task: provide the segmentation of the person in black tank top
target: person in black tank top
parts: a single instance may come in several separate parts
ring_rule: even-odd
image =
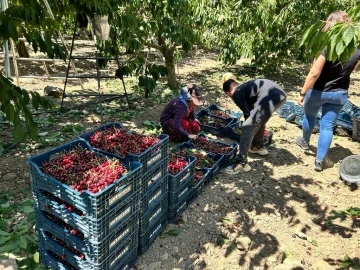
[[[327,59],[327,49],[325,48],[319,57],[315,61],[306,79],[299,96],[298,100],[298,104],[304,106],[305,117],[302,124],[303,136],[296,139],[296,143],[305,150],[309,149],[310,138],[315,125],[315,119],[321,107],[322,115],[320,122],[320,128],[317,151],[314,167],[315,171],[323,171],[324,161],[331,144],[336,120],[343,106],[348,99],[348,95],[347,91],[350,84],[350,75],[356,69],[360,62],[360,50],[356,49],[349,59],[342,64],[338,61],[332,62]],[[344,11],[338,11],[331,14],[328,18],[324,30],[331,28],[335,24],[339,22],[350,22],[349,16]]]

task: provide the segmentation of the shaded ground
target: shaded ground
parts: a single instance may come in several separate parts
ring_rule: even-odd
[[[139,269],[304,269],[338,269],[337,262],[347,254],[352,258],[360,258],[360,244],[359,221],[349,219],[341,220],[337,219],[330,223],[325,223],[333,211],[343,211],[352,206],[360,207],[360,193],[357,186],[347,185],[338,178],[339,161],[351,154],[360,154],[359,144],[346,137],[335,136],[328,158],[325,171],[317,174],[313,169],[314,154],[316,150],[317,135],[312,136],[311,151],[304,153],[292,142],[302,132],[297,126],[287,123],[275,114],[267,126],[275,132],[269,156],[260,158],[255,155],[249,156],[253,169],[250,173],[229,176],[222,172],[217,177],[188,208],[176,223],[168,225],[167,230],[178,228],[181,233],[175,237],[157,238],[147,252],[139,258]],[[201,83],[206,89],[206,98],[208,102],[217,104],[224,109],[238,110],[231,101],[221,93],[220,80],[223,71],[233,71],[243,80],[259,76],[251,67],[241,65],[247,61],[242,61],[229,69],[224,68],[216,60],[215,54],[199,50],[188,58],[184,58],[179,65],[179,78],[182,83],[190,81]],[[66,106],[78,105],[83,102],[84,106],[61,114],[57,113],[50,115],[42,114],[38,116],[44,147],[60,144],[76,137],[82,127],[89,129],[97,127],[100,123],[99,106],[88,104],[88,99],[66,100]],[[145,132],[143,121],[148,120],[158,122],[160,111],[173,94],[162,88],[150,100],[143,100],[135,97],[132,103],[135,109],[128,111],[125,100],[115,100],[104,105],[104,122],[119,121],[136,131]],[[19,145],[0,157],[0,176],[2,180],[1,190],[28,190],[29,175],[25,158],[39,151],[45,151],[37,145]],[[282,85],[291,99],[295,100],[302,85],[307,67],[295,66],[291,68],[284,68],[284,73],[270,75],[266,76]],[[46,85],[62,87],[62,82],[48,82],[37,80],[23,80],[21,86],[27,89],[42,92]],[[359,88],[359,74],[353,74],[354,79],[350,89],[351,99],[355,104],[360,105]],[[0,140],[4,142],[8,140],[10,130],[6,124],[1,124]],[[122,89],[117,81],[107,81],[104,85],[105,90]],[[72,125],[79,124],[79,128],[65,132],[65,124]],[[27,63],[25,69],[40,68]],[[127,87],[133,84],[133,79],[126,79]],[[70,89],[80,88],[74,83]],[[88,82],[89,87],[94,86],[94,82]]]

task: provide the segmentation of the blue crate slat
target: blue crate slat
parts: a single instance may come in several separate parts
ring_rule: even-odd
[[[139,254],[143,254],[151,245],[158,235],[163,232],[163,231],[166,227],[168,223],[167,215],[166,213],[158,219],[153,226],[149,228],[145,233],[140,234],[139,241]]]
[[[128,173],[96,194],[91,193],[87,191],[79,192],[49,175],[45,174],[40,170],[40,166],[45,162],[49,161],[52,157],[63,151],[68,151],[79,146],[85,149],[91,150],[91,148],[84,140],[76,140],[58,147],[54,148],[36,156],[32,157],[28,160],[30,167],[32,185],[36,186],[37,188],[45,190],[81,210],[83,213],[95,218],[105,214],[116,206],[121,201],[138,192],[140,188],[142,164],[136,161],[132,161],[128,163],[122,163],[128,171]],[[95,151],[100,156],[107,156],[102,154]]]
[[[156,165],[151,167],[148,171],[144,172],[143,173],[142,181],[141,186],[141,194],[144,194],[149,191],[155,186],[157,182],[162,180],[165,177],[167,177],[168,173],[167,169],[168,165],[168,156],[167,156],[157,164]]]
[[[237,121],[239,121],[242,115],[242,112],[235,112],[228,110],[224,110],[220,109],[217,105],[213,104],[210,104],[205,110],[209,112],[209,113],[213,115],[215,114],[212,114],[212,111],[214,111],[218,110],[223,112],[227,114],[233,118]],[[219,117],[223,119],[227,119],[216,115],[215,116]]]
[[[285,121],[288,122],[293,122],[295,119],[297,115],[302,115],[304,114],[304,110],[302,106],[297,105],[293,105],[288,111],[288,112],[285,116]]]
[[[191,202],[193,198],[192,196],[189,196],[187,197],[174,206],[168,209],[168,219],[169,223],[173,223],[175,220],[179,218],[179,217],[189,205]]]
[[[220,166],[222,163],[223,155],[210,153],[207,152],[207,156],[212,158],[215,162],[212,167],[206,166],[202,168],[209,169],[210,178],[212,178],[216,176],[219,172],[220,170]],[[193,147],[193,145],[187,142],[185,142],[175,146],[175,148],[179,149],[183,149],[185,148],[189,149],[193,149],[197,150]]]
[[[173,191],[177,190],[185,185],[189,182],[189,178],[190,178],[194,175],[196,158],[191,156],[187,158],[186,158],[188,165],[181,171],[177,174],[176,175],[168,174],[168,187],[169,191]]]
[[[236,129],[241,129],[243,122],[238,122],[229,126],[229,130],[227,138],[228,137],[238,142],[239,142],[241,137],[241,134],[236,131]],[[265,146],[269,146],[272,142],[273,135],[273,131],[268,130],[269,134],[270,135],[266,136],[264,134],[264,144]]]
[[[192,189],[192,193],[191,197],[193,198],[197,196],[200,192],[200,191],[206,183],[207,184],[211,179],[211,177],[210,170],[206,169],[201,169],[200,172],[201,170],[204,174],[203,176],[199,181],[199,182],[194,185],[194,183]]]
[[[355,114],[349,115],[351,114],[343,111],[341,112],[340,112],[336,120],[336,125],[344,128],[348,130],[353,130],[353,122],[352,115],[354,115]]]
[[[165,195],[168,193],[168,184],[167,179],[168,181],[168,177],[166,174],[166,176],[159,180],[157,182],[153,188],[152,189],[141,196],[141,206],[140,211],[141,215],[145,214],[146,212],[150,211],[155,207],[156,207],[163,197]]]
[[[50,239],[44,239],[40,233],[39,238],[39,245],[40,261],[43,266],[56,270],[68,270],[72,269],[85,270],[128,270],[133,269],[133,267],[136,263],[137,259],[138,243],[138,239],[137,232],[130,237],[128,242],[122,247],[117,250],[112,254],[101,264],[94,264],[82,259]]]
[[[35,206],[40,210],[44,212],[49,213],[70,225],[76,229],[80,230],[87,239],[98,242],[105,239],[125,223],[128,219],[130,217],[139,212],[139,197],[135,194],[126,200],[123,201],[105,215],[97,218],[92,218],[85,215],[81,215],[69,210],[63,205],[44,195],[42,191],[33,186],[33,191]],[[39,226],[41,226],[40,222]]]
[[[135,160],[140,162],[143,166],[143,170],[146,172],[150,167],[155,165],[166,157],[168,152],[169,136],[165,134],[162,134],[156,138],[160,138],[160,142],[155,145],[150,147],[141,154],[129,154],[125,157],[107,151],[101,150],[103,149],[93,148],[101,152],[118,158],[123,161],[128,162],[131,160]],[[115,128],[124,129],[121,123],[115,122],[113,123],[109,123],[86,133],[80,135],[79,138],[89,142],[91,137],[94,133],[99,131],[103,131],[110,128]],[[131,132],[134,133],[136,132]]]
[[[227,119],[225,118],[218,117],[210,114],[209,112],[205,110],[202,110],[197,113],[196,117],[200,122],[200,126],[203,131],[206,131],[216,135],[226,137],[228,131],[227,127],[234,122],[236,122],[236,119],[232,118]],[[201,120],[201,119],[203,116],[207,116],[219,119],[223,121],[224,123],[224,125],[220,127],[215,127],[203,124]]]
[[[356,112],[358,113],[353,114],[352,118],[353,122],[353,126],[352,137],[353,140],[360,141],[360,111]]]
[[[198,137],[200,137],[206,138],[210,141],[218,144],[225,147],[230,147],[231,149],[231,151],[227,154],[222,154],[223,156],[223,158],[220,165],[221,167],[225,167],[231,163],[231,161],[236,155],[238,147],[238,145],[237,143],[227,144],[208,138],[205,134],[198,134]],[[195,148],[193,141],[194,140],[189,140],[188,142]],[[201,149],[205,151],[207,150],[205,149]],[[218,153],[214,153],[212,154],[216,154]]]
[[[341,112],[348,114],[350,117],[360,108],[354,104],[349,100],[347,100],[343,106]]]
[[[157,221],[163,217],[163,215],[167,215],[168,207],[168,193],[163,195],[163,196],[156,206],[152,209],[142,215],[140,215],[140,234],[142,234],[148,231]]]
[[[191,175],[186,182],[186,185],[185,185],[177,190],[172,192],[173,191],[169,191],[169,205],[168,203],[169,209],[174,207],[188,198],[191,197],[193,184],[193,179],[194,175]]]
[[[292,108],[295,104],[295,102],[288,101],[284,103],[280,108],[276,110],[277,113],[280,118],[284,118],[287,117],[287,116]]]
[[[121,224],[119,224],[115,231],[110,234],[107,238],[102,241],[96,241],[86,238],[82,238],[73,234],[67,229],[61,225],[50,219],[39,209],[36,209],[36,215],[37,229],[50,233],[65,243],[66,243],[85,255],[89,260],[95,263],[99,263],[102,261],[124,243],[124,241],[139,229],[139,213],[136,213],[130,216],[126,221]]]

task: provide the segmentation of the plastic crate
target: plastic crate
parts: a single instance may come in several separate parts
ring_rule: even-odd
[[[102,241],[116,231],[124,224],[128,221],[128,219],[139,212],[139,205],[138,196],[134,194],[133,196],[120,203],[108,213],[98,218],[92,218],[85,215],[81,215],[69,210],[62,204],[44,195],[43,191],[35,188],[33,190],[35,205],[39,210],[50,214],[59,219],[64,221],[72,227],[80,231],[84,234],[84,237],[95,242]],[[42,227],[42,223],[38,223],[38,226]]]
[[[349,100],[347,100],[343,106],[341,112],[341,113],[345,113],[349,115],[351,118],[353,114],[357,112],[356,111],[360,108],[354,104]]]
[[[179,218],[179,217],[189,205],[191,202],[193,198],[192,196],[189,196],[171,208],[169,206],[168,215],[168,219],[169,223],[172,223]],[[191,194],[193,194],[192,192]]]
[[[238,145],[237,143],[227,144],[214,140],[208,138],[206,135],[202,134],[198,134],[198,137],[203,137],[208,139],[209,141],[214,142],[222,146],[230,147],[232,149],[228,154],[224,154],[220,164],[221,167],[225,167],[229,165],[231,162],[231,161],[236,155],[238,147]],[[195,149],[195,147],[192,140],[189,140],[189,142]],[[205,149],[201,149],[205,151],[207,150]],[[218,153],[214,153],[212,154],[216,154]]]
[[[44,232],[49,232],[56,237],[65,243],[66,243],[85,255],[91,262],[99,263],[102,261],[115,250],[122,245],[127,238],[139,229],[139,214],[138,212],[129,217],[124,223],[118,225],[115,231],[102,241],[95,241],[90,238],[83,237],[79,234],[74,235],[72,231],[48,217],[45,212],[41,211],[40,209],[36,209],[36,219],[38,232],[40,229]]]
[[[163,232],[163,231],[166,227],[168,223],[167,216],[165,213],[157,222],[144,233],[140,235],[139,240],[139,254],[143,254],[151,245],[158,235]]]
[[[204,174],[203,176],[195,186],[193,183],[192,193],[191,197],[193,198],[197,196],[204,185],[210,181],[211,179],[211,177],[210,170],[206,169],[200,169]]]
[[[294,106],[291,106],[284,118],[286,122],[293,122],[298,114],[302,115],[304,114],[304,110],[302,106],[296,105],[292,105]]]
[[[161,180],[168,175],[168,156],[162,160],[162,161],[155,166],[154,166],[149,170],[147,172],[143,172],[143,175],[141,185],[141,194],[144,194],[149,191],[155,186],[157,182]]]
[[[155,207],[156,207],[163,197],[164,195],[168,193],[168,188],[167,175],[160,180],[158,180],[154,187],[149,191],[141,196],[141,207],[140,209],[141,215],[151,210]]]
[[[177,174],[176,175],[168,174],[168,179],[169,191],[171,192],[175,192],[173,191],[178,190],[185,185],[188,184],[194,174],[196,158],[191,156],[190,156],[186,158],[188,165],[181,171]]]
[[[139,154],[129,154],[125,157],[118,155],[114,153],[108,152],[101,149],[93,148],[101,152],[118,158],[123,161],[128,162],[131,160],[135,160],[141,163],[143,166],[144,173],[148,170],[153,166],[156,166],[157,163],[162,161],[167,156],[169,144],[169,139],[168,135],[163,134],[159,136],[160,142],[144,151],[143,153]],[[115,122],[101,126],[98,128],[83,134],[78,137],[88,142],[89,142],[90,138],[94,133],[99,131],[103,131],[107,129],[115,127],[116,128],[124,129],[121,123]]]
[[[77,140],[50,150],[42,154],[32,157],[28,160],[30,167],[32,185],[39,189],[43,189],[82,211],[86,215],[93,218],[98,218],[106,214],[117,206],[117,204],[134,194],[139,192],[142,168],[142,164],[136,161],[132,161],[128,163],[121,163],[127,168],[128,173],[98,193],[94,194],[87,191],[79,192],[49,175],[44,174],[40,169],[40,167],[43,163],[48,161],[54,156],[60,152],[64,151],[68,151],[80,145],[81,147],[91,150],[90,146],[83,140]],[[98,153],[100,157],[105,155]]]
[[[222,163],[223,155],[219,154],[207,153],[207,156],[212,158],[215,162],[212,167],[210,167],[206,166],[202,168],[209,169],[209,173],[210,177],[211,178],[215,177],[219,172],[221,163]],[[185,142],[175,146],[175,148],[180,149],[188,148],[189,149],[195,149],[192,144],[188,143],[189,142]]]
[[[351,115],[348,113],[344,112],[340,112],[336,120],[336,125],[341,127],[347,130],[353,130],[353,122],[352,115]]]
[[[131,269],[136,261],[135,255],[134,255],[138,248],[138,232],[133,233],[126,241],[122,246],[117,249],[100,263],[93,263],[86,258],[82,259],[69,250],[53,240],[40,230],[39,235],[40,262],[46,267],[52,268],[53,270],[58,269],[68,269],[91,270],[117,270],[121,269],[124,270]]]
[[[288,116],[292,108],[295,104],[295,102],[288,101],[284,103],[281,107],[276,110],[277,113],[280,118],[284,118]]]
[[[302,126],[302,123],[304,118],[304,114],[301,114],[297,115],[294,121],[297,125]],[[313,130],[313,133],[315,133],[319,132],[320,126],[320,119],[317,118],[315,121],[315,126]]]
[[[161,199],[155,207],[151,210],[145,213],[140,216],[140,234],[142,234],[148,231],[157,221],[163,217],[163,215],[167,215],[168,207],[168,193],[163,195]]]
[[[353,124],[352,138],[353,140],[360,141],[360,112],[358,115],[357,113],[352,116]]]
[[[196,116],[196,117],[200,122],[200,126],[202,130],[209,132],[216,135],[226,137],[228,131],[227,127],[235,121],[237,121],[236,119],[232,118],[227,119],[225,118],[219,117],[212,115],[207,111],[205,110],[201,110]],[[224,122],[224,125],[219,127],[215,127],[203,124],[202,123],[201,119],[203,116],[207,116],[219,119]]]
[[[214,111],[218,110],[223,112],[229,115],[229,116],[237,121],[239,121],[242,115],[242,113],[240,112],[235,112],[228,110],[221,110],[217,105],[213,104],[210,104],[206,109],[210,114],[218,117],[224,119],[228,119],[211,113]]]
[[[186,185],[173,192],[169,191],[169,209],[172,208],[191,197],[193,185],[193,179],[194,175],[189,176],[189,180]]]

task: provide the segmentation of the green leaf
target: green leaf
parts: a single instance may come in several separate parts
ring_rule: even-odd
[[[10,208],[10,203],[8,202],[4,203],[6,204],[1,204],[1,208],[3,209],[8,208]]]
[[[26,250],[28,246],[29,242],[29,241],[26,237],[22,236],[20,236],[20,247]]]
[[[7,253],[16,249],[19,247],[19,243],[14,243],[16,244],[11,244],[5,245],[1,247],[0,248],[0,254],[5,253]]]
[[[34,261],[37,263],[39,263],[39,252],[36,252],[33,256]]]
[[[33,206],[26,206],[22,208],[22,211],[27,214],[31,213],[35,211]]]
[[[0,237],[0,245],[3,245],[12,238],[12,236],[9,236],[5,237]]]
[[[7,236],[11,235],[11,234],[5,231],[0,230],[0,236]]]
[[[339,40],[336,46],[335,51],[336,49],[336,54],[339,56],[344,52],[345,46],[342,39],[339,39]]]
[[[162,232],[161,238],[165,238],[169,236],[178,236],[180,234],[180,230],[178,229],[172,229],[168,231],[167,231],[163,233]]]
[[[8,30],[10,35],[13,40],[14,38],[14,41],[17,41],[18,39],[18,34],[17,29],[15,24],[12,20],[11,18],[9,21],[8,19]]]
[[[5,107],[4,111],[8,120],[8,121],[13,122],[14,118],[15,111],[13,105],[11,103],[7,103],[6,105],[5,103]]]
[[[318,244],[316,240],[312,240],[311,243],[313,246],[318,246]]]
[[[342,39],[346,47],[347,46],[348,46],[351,41],[354,37],[355,33],[355,30],[353,26],[350,26],[346,28],[342,34]]]

